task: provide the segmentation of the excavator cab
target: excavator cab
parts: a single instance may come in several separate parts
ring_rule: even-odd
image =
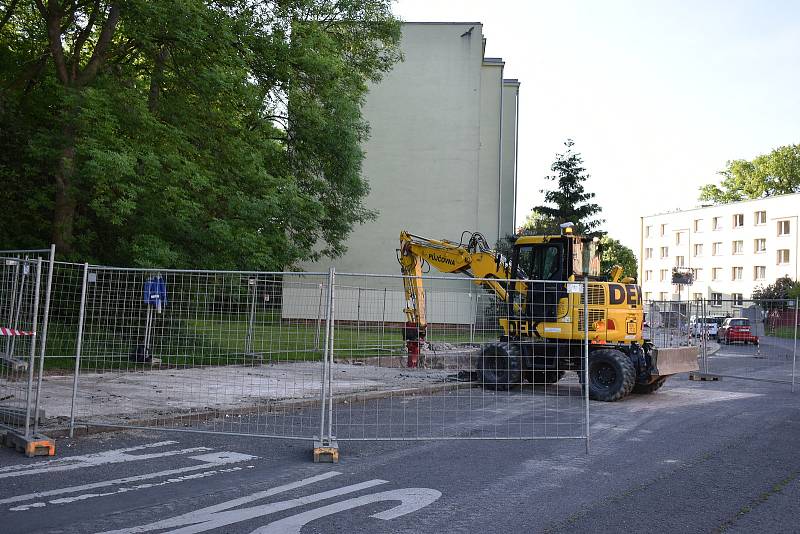
[[[573,235],[571,226],[566,226],[560,236],[523,236],[516,241],[512,257],[512,278],[529,281],[525,286],[525,294],[518,296],[524,304],[525,315],[536,321],[555,321],[561,318],[557,308],[559,300],[567,297],[566,281],[582,280],[586,277],[596,280],[600,278],[600,262],[598,240]]]

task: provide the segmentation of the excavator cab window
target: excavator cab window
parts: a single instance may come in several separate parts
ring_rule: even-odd
[[[568,275],[565,271],[565,257],[564,242],[551,242],[547,243],[517,246],[515,250],[513,265],[514,277],[528,279],[526,295],[522,296],[526,315],[536,321],[557,320],[557,302],[567,292],[563,284],[555,284],[551,282],[564,281]]]
[[[563,245],[559,243],[551,243],[518,247],[515,255],[514,270],[514,277],[532,280],[560,281],[565,279],[563,268]]]

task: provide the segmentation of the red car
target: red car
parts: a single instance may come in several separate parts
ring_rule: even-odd
[[[719,330],[717,336],[720,342],[724,344],[729,344],[735,342],[758,344],[760,339],[752,334],[750,322],[748,318],[726,318]]]

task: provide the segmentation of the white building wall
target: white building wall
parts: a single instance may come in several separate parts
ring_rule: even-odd
[[[404,23],[401,44],[404,61],[396,65],[379,84],[371,86],[363,109],[364,117],[370,123],[371,136],[364,146],[363,174],[371,188],[364,204],[378,214],[376,219],[355,228],[347,241],[347,252],[340,258],[301,265],[306,271],[324,272],[333,265],[338,272],[400,274],[396,253],[401,229],[421,235],[458,241],[465,230],[482,232],[492,246],[500,233],[514,231],[515,184],[516,114],[519,82],[504,87],[502,59],[484,58],[484,42],[481,23]],[[450,310],[439,320],[463,323],[471,321],[455,304],[447,303]],[[465,280],[462,285],[466,310],[476,287]],[[394,306],[386,320],[403,320],[402,306]],[[339,309],[341,317],[357,314],[348,305]],[[284,318],[296,317],[291,306],[285,305]],[[428,307],[436,309],[435,296]],[[504,98],[512,90],[515,98]]]
[[[645,296],[656,300],[666,294],[671,301],[677,298],[677,288],[671,284],[671,272],[679,256],[684,258],[684,267],[698,270],[695,283],[688,289],[688,297],[701,296],[707,299],[718,293],[724,300],[740,294],[745,299],[750,298],[755,288],[773,283],[776,279],[787,275],[795,281],[800,275],[798,270],[800,193],[642,217],[641,221],[640,278]],[[782,250],[788,251],[788,263],[779,263],[777,253]],[[784,221],[788,222],[788,233],[779,236],[778,223]],[[756,252],[756,239],[764,239],[765,251]],[[766,212],[765,223],[756,223],[756,212]],[[742,268],[742,279],[735,279],[734,268]],[[734,252],[734,243],[741,240],[742,252]],[[757,277],[757,266],[765,271],[763,279]],[[661,281],[660,273],[664,269],[668,274],[667,280]],[[734,216],[741,216],[741,226],[735,226]],[[661,247],[667,247],[666,257],[661,257]],[[681,234],[680,244],[675,243],[677,233]],[[714,254],[714,243],[718,243],[718,253]],[[718,218],[718,228],[714,228],[714,218]],[[702,245],[702,251],[697,250],[696,245]],[[648,258],[648,249],[652,251],[652,257]],[[687,298],[687,292],[684,288],[683,298]],[[718,270],[714,280],[714,269]]]
[[[477,224],[472,228],[465,229],[481,231],[492,245],[499,238],[501,169],[502,95],[503,72],[504,66],[502,60],[495,58],[486,58],[481,68],[481,92],[480,127],[479,172],[473,193],[477,202]]]
[[[517,170],[518,124],[519,110],[518,106],[520,82],[515,79],[505,79],[503,83],[503,89],[502,99],[503,103],[501,157],[502,165],[500,204],[503,211],[500,215],[500,237],[515,233],[517,182]],[[510,206],[514,206],[510,217],[507,212]]]

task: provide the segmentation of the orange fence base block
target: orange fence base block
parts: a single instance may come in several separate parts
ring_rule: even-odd
[[[54,440],[41,434],[35,434],[27,438],[23,435],[14,432],[10,432],[5,435],[4,442],[6,446],[14,448],[19,452],[24,453],[27,457],[42,456],[55,456],[56,449]]]
[[[320,441],[315,441],[314,444],[313,455],[314,463],[339,463],[339,449],[336,441],[332,441],[325,445]]]

